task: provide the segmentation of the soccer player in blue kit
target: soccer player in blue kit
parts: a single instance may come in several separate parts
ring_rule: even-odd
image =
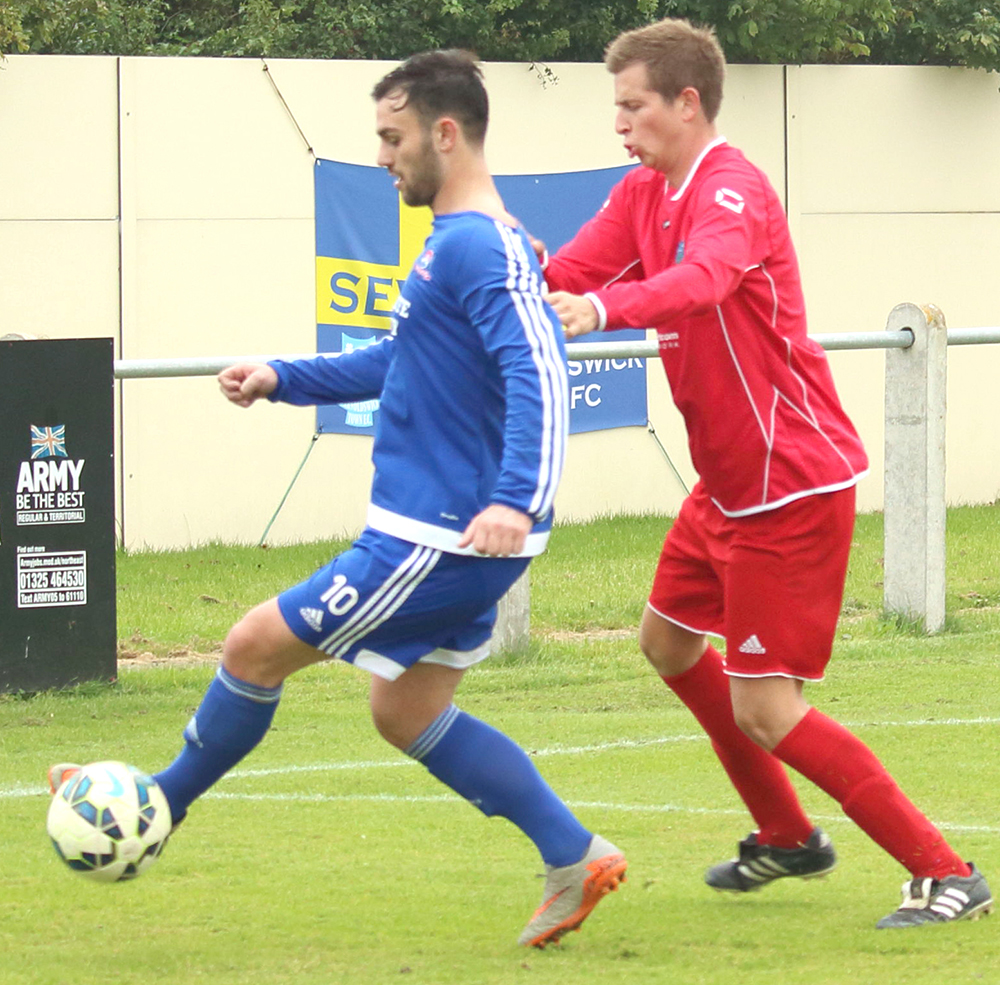
[[[561,326],[542,296],[543,277],[525,232],[506,211],[486,165],[483,149],[489,105],[479,68],[471,55],[454,50],[415,54],[374,87],[379,157],[408,206],[431,206],[435,225],[393,308],[394,332],[380,343],[339,356],[230,366],[219,375],[222,393],[243,408],[262,398],[302,405],[380,398],[380,418],[373,446],[374,477],[366,527],[352,547],[300,584],[251,610],[229,631],[216,677],[184,733],[185,744],[176,761],[156,775],[177,824],[192,802],[259,744],[269,727],[287,677],[299,669],[333,657],[371,672],[370,708],[379,734],[488,816],[506,816],[536,844],[548,872],[541,904],[518,941],[540,948],[580,925],[601,898],[623,880],[627,862],[615,845],[586,829],[549,787],[524,751],[505,735],[457,708],[452,699],[465,670],[488,655],[497,602],[547,544],[567,437],[567,379]],[[76,767],[61,763],[49,772],[53,790]]]

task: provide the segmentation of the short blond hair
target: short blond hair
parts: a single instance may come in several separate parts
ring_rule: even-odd
[[[698,91],[705,116],[709,122],[713,122],[721,106],[725,73],[725,58],[715,33],[711,28],[694,27],[688,20],[668,18],[621,34],[608,47],[605,54],[605,66],[614,75],[637,62],[646,65],[650,88],[668,100],[674,100],[684,88],[692,87]]]

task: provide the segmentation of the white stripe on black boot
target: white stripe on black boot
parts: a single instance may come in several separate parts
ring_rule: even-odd
[[[830,838],[817,826],[803,846],[790,849],[758,844],[756,832],[739,843],[739,858],[715,865],[705,874],[705,882],[718,891],[744,892],[755,891],[776,880],[785,877],[814,878],[826,875],[836,867],[836,855]]]
[[[931,878],[913,879],[904,884],[902,888],[903,902],[897,910],[883,918],[876,925],[877,929],[891,929],[968,919],[975,920],[990,913],[993,907],[993,899],[985,879],[973,863],[967,862],[972,871],[968,877],[953,875],[940,880]]]

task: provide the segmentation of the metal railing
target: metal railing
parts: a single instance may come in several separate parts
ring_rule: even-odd
[[[119,379],[166,378],[215,375],[223,369],[238,362],[262,362],[274,359],[314,358],[318,353],[253,355],[116,360],[114,364],[115,377]],[[810,337],[827,351],[886,349],[904,349],[913,345],[913,335],[909,328],[895,331],[842,333],[817,333]],[[578,361],[593,358],[653,358],[659,355],[656,341],[641,340],[628,342],[569,343],[566,347],[568,359]],[[947,345],[1000,343],[1000,328],[975,328],[953,329],[947,330]]]
[[[884,544],[884,610],[921,624],[929,633],[943,629],[945,615],[945,447],[947,348],[952,345],[1000,343],[1000,327],[947,329],[943,315],[935,307],[899,304],[890,313],[885,331],[819,334],[810,337],[826,350],[886,349],[885,399]],[[316,352],[290,355],[250,355],[114,361],[114,372],[117,379],[162,378],[214,375],[236,362],[264,362],[270,359],[315,358]],[[653,358],[659,354],[656,341],[641,340],[625,342],[568,343],[567,355],[570,360]],[[502,611],[498,634],[503,635],[505,622],[528,626],[522,607],[530,605],[526,591],[521,591],[514,603],[518,612]]]
[[[317,353],[199,357],[156,359],[116,360],[114,366],[115,377],[121,379],[185,377],[215,375],[225,368],[238,362],[265,362],[272,359],[285,360],[315,358]],[[913,335],[905,330],[895,332],[839,333],[816,334],[810,337],[826,350],[905,348],[913,344]],[[626,342],[569,343],[566,347],[568,360],[602,359],[653,358],[658,357],[658,346],[655,341],[637,340]],[[965,331],[985,332],[990,330],[978,329]],[[969,341],[988,341],[978,339]]]

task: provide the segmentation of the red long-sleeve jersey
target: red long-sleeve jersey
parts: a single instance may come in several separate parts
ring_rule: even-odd
[[[662,173],[640,166],[621,179],[598,214],[549,260],[545,275],[550,289],[588,295],[597,307],[602,328],[654,328],[673,398],[685,420],[693,464],[713,501],[727,516],[740,516],[773,509],[799,497],[849,487],[866,473],[868,463],[861,441],[839,402],[824,351],[808,337],[799,270],[784,211],[766,176],[721,137],[707,146],[678,190],[669,187]]]

